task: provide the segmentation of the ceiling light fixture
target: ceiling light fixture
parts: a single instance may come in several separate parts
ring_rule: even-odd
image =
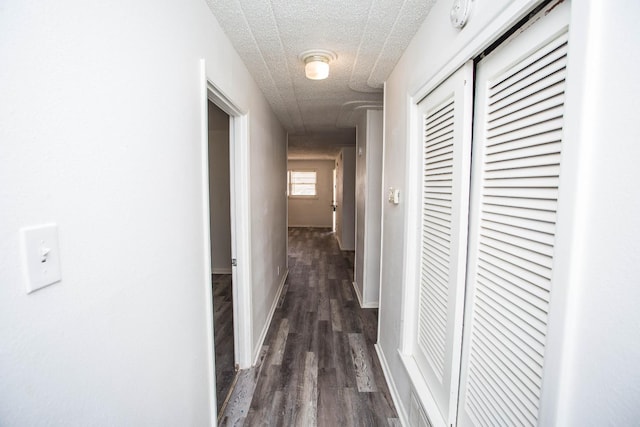
[[[330,68],[329,63],[331,61],[337,59],[337,55],[333,52],[326,50],[315,49],[302,52],[299,57],[305,64],[305,74],[308,79],[315,80],[321,80],[326,79],[329,75]]]

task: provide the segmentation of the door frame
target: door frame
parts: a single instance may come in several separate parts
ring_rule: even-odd
[[[236,266],[232,266],[232,281],[234,332],[234,357],[236,365],[241,369],[249,368],[252,364],[251,349],[252,345],[251,276],[250,204],[249,171],[250,164],[249,153],[249,115],[240,108],[228,97],[207,77],[205,60],[201,59],[201,65],[201,179],[203,216],[203,234],[205,278],[207,304],[207,344],[210,357],[210,392],[214,416],[216,412],[215,380],[215,363],[211,269],[210,214],[209,195],[208,134],[208,102],[210,101],[229,116],[230,206],[231,230],[231,257],[238,261]]]
[[[334,160],[334,166],[332,170],[332,206],[331,204],[332,210],[332,232],[335,233],[336,231],[336,224],[337,194],[337,188],[336,190],[337,182],[337,172]]]

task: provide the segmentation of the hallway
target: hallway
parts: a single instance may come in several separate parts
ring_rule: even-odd
[[[260,364],[251,370],[241,372],[235,389],[220,419],[220,426],[246,425],[293,426],[387,426],[400,425],[374,347],[377,334],[377,309],[360,309],[353,290],[353,253],[340,251],[332,232],[327,229],[289,228],[289,273],[265,341]]]

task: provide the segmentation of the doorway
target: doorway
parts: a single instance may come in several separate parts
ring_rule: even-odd
[[[332,202],[331,206],[332,210],[332,232],[336,233],[336,220],[337,198],[336,188],[337,184],[337,172],[335,166],[332,173]]]
[[[232,257],[231,244],[232,235],[231,231],[229,135],[230,116],[209,100],[208,105],[208,158],[209,192],[212,292],[215,362],[217,409],[219,413],[232,385],[236,370],[234,340]]]
[[[230,256],[227,255],[231,275],[230,280],[231,306],[227,305],[228,314],[233,320],[231,338],[227,335],[233,343],[233,361],[234,369],[245,369],[250,367],[254,359],[252,352],[251,264],[251,253],[249,184],[248,115],[212,83],[207,77],[205,60],[201,60],[201,140],[202,199],[203,219],[204,278],[206,301],[208,306],[207,337],[210,364],[209,379],[210,407],[213,418],[217,418],[219,404],[224,401],[226,396],[219,396],[216,392],[216,346],[214,328],[214,303],[212,275],[213,260],[212,243],[212,228],[211,220],[216,221],[211,211],[209,152],[209,106],[213,105],[226,114],[227,132],[226,143],[227,151],[229,204],[226,213],[230,226]]]

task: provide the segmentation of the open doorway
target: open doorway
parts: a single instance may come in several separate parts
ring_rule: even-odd
[[[225,364],[223,360],[216,360],[217,347],[221,345],[215,335],[215,324],[223,322],[220,317],[228,320],[232,315],[231,324],[226,326],[227,330],[232,329],[224,337],[234,344],[225,351],[225,358],[230,358],[233,362],[233,370],[249,368],[255,358],[252,354],[251,255],[249,184],[248,115],[226,96],[207,78],[205,60],[201,60],[202,96],[201,108],[202,126],[201,130],[203,225],[203,241],[205,252],[204,275],[208,309],[207,341],[211,363],[209,386],[212,417],[217,418],[218,409],[223,405],[226,397],[223,392],[217,394],[216,375],[218,362]],[[229,202],[225,212],[217,215],[210,202],[215,201],[216,195],[210,194],[210,179],[215,179],[217,158],[209,158],[209,121],[215,121],[219,128],[226,121],[226,136],[220,139],[224,141],[227,154],[222,156],[227,168],[226,174],[228,179],[226,186]],[[215,261],[217,257],[217,246],[226,247],[225,243],[216,245],[214,231],[217,227],[216,216],[229,218],[230,248],[230,255],[227,248],[226,270],[218,270]],[[231,296],[227,298],[212,294],[215,279],[213,274],[219,272],[225,273],[230,270],[231,277],[227,279],[227,291]],[[223,113],[217,121],[209,118],[209,106],[213,106]],[[218,311],[218,317],[214,322],[214,307],[216,300],[220,300],[222,312]],[[218,354],[217,359],[224,358]],[[216,188],[215,182],[212,188]]]
[[[336,188],[337,184],[336,182],[337,178],[337,174],[335,166],[332,175],[332,202],[331,206],[332,210],[332,232],[336,233],[336,219],[337,199]]]
[[[229,139],[230,135],[230,116],[210,101],[208,101],[208,152],[209,198],[212,285],[216,391],[218,414],[230,391],[236,372],[234,341],[232,257],[231,242],[231,208]]]

